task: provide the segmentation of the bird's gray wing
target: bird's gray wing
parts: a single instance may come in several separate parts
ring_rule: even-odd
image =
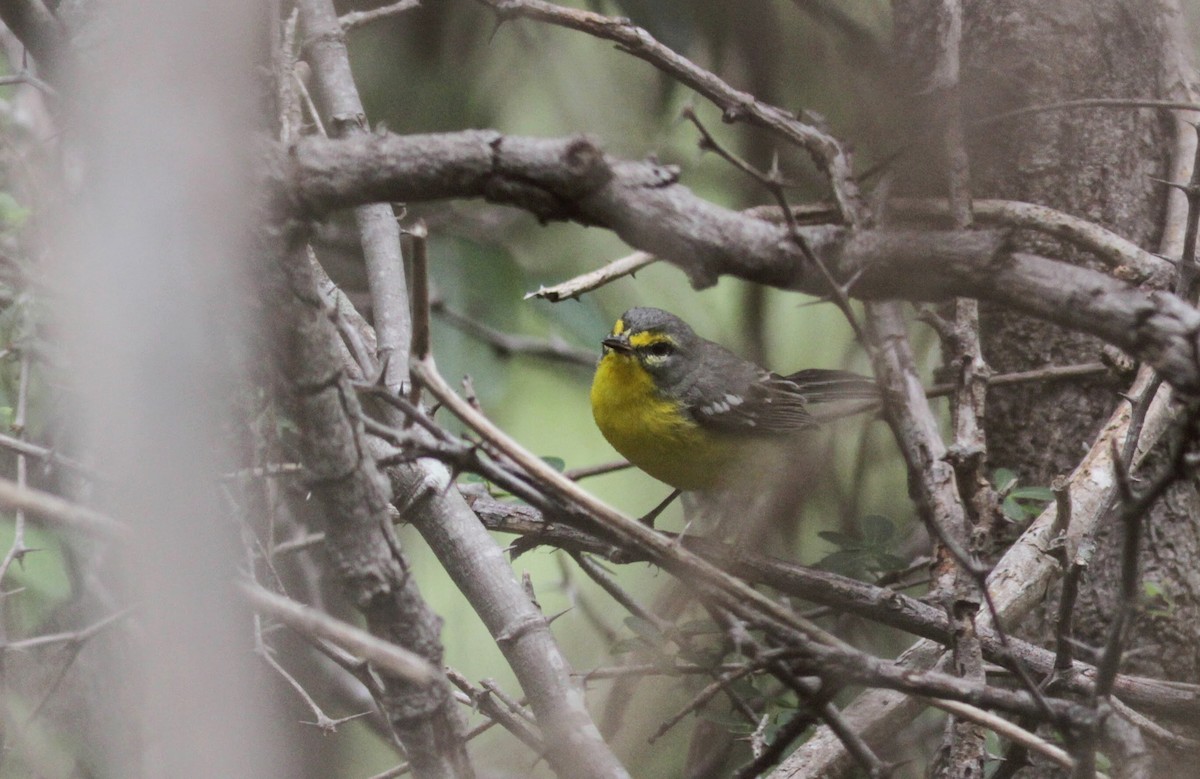
[[[844,371],[817,369],[804,370],[785,377],[759,369],[749,370],[729,365],[725,374],[718,373],[721,388],[716,388],[717,376],[711,387],[697,387],[688,402],[692,415],[701,425],[724,432],[755,434],[785,433],[814,427],[821,421],[867,410],[876,406],[879,391],[872,379]]]
[[[720,388],[711,387],[696,394],[689,405],[693,416],[703,427],[733,433],[761,434],[780,433],[808,428],[815,425],[806,408],[807,401],[792,381],[763,370],[757,369],[733,376],[727,374],[720,377]]]

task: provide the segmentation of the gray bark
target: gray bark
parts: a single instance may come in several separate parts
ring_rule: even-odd
[[[964,107],[969,119],[1027,105],[1094,96],[1164,97],[1162,72],[1168,46],[1156,3],[1125,0],[1048,3],[1018,2],[967,2],[963,57]],[[1170,128],[1164,116],[1147,111],[1107,110],[1042,113],[975,129],[970,135],[974,195],[1028,200],[1092,219],[1152,251],[1163,226],[1166,191],[1150,179],[1167,177]],[[1119,399],[1102,383],[1085,381],[998,389],[991,394],[987,429],[992,463],[1015,469],[1028,484],[1046,484],[1075,465],[1082,448]],[[1131,654],[1123,670],[1182,680],[1195,680],[1198,668],[1195,602],[1200,582],[1193,565],[1200,550],[1194,482],[1176,486],[1148,518],[1141,560],[1143,581],[1156,581],[1178,604],[1170,619],[1141,613],[1131,634]],[[987,358],[998,372],[1094,358],[1101,347],[1094,339],[994,307],[984,306],[984,341]],[[1075,612],[1076,637],[1092,647],[1101,645],[1116,606],[1120,531],[1102,526],[1094,559]],[[1091,262],[1086,254],[1041,236],[1017,238],[1029,250],[1084,266]],[[1025,625],[1036,636],[1053,634],[1054,604]],[[1039,766],[1021,772],[1024,777],[1059,776],[1062,772]],[[1166,775],[1169,759],[1159,752],[1154,775]],[[1161,457],[1152,457],[1145,467],[1152,471]]]

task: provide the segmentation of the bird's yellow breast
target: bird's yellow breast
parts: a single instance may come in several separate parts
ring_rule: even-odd
[[[638,362],[635,356],[609,351],[602,358],[597,368],[590,395],[594,418],[603,435],[618,452],[652,477],[682,490],[703,490],[717,486],[733,460],[738,458],[741,447],[700,427],[676,401],[662,397],[655,387],[653,378]]]

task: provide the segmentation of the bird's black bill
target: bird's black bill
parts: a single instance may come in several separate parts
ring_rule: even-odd
[[[615,351],[622,353],[632,353],[633,349],[627,341],[617,338],[610,337],[602,340],[602,345]]]

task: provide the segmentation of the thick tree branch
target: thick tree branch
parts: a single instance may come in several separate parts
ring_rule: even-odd
[[[971,216],[978,222],[985,224],[1029,228],[1069,241],[1094,253],[1099,260],[1117,268],[1124,268],[1126,274],[1139,281],[1150,277],[1170,265],[1168,261],[1160,258],[1098,224],[1046,206],[1011,200],[982,199],[971,201]],[[902,215],[949,216],[949,209],[945,201],[914,199],[899,199],[888,204]]]
[[[523,208],[543,219],[568,219],[612,229],[630,244],[682,267],[697,286],[712,284],[720,275],[732,275],[766,284],[824,295],[828,283],[793,241],[787,227],[733,212],[700,199],[676,182],[676,170],[657,164],[608,159],[589,139],[542,140],[508,137],[494,132],[472,131],[445,135],[360,137],[337,142],[307,138],[276,159],[279,190],[302,214],[373,201],[480,197]],[[1005,252],[1003,236],[995,232],[850,230],[834,226],[800,227],[809,247],[854,296],[865,299],[941,300],[958,295],[991,301],[1074,330],[1093,334],[1156,367],[1167,381],[1186,393],[1200,392],[1200,312],[1168,292],[1147,292],[1104,274],[1029,254]]]
[[[280,236],[265,252],[273,257],[264,270],[265,294],[277,315],[270,318],[275,361],[292,388],[294,413],[301,429],[301,453],[313,496],[327,520],[326,548],[349,597],[365,616],[371,633],[419,654],[436,667],[442,666],[441,622],[422,599],[392,530],[389,512],[390,488],[366,448],[358,400],[339,361],[336,331],[315,281],[301,236]],[[416,776],[473,777],[463,746],[463,724],[445,678],[432,685],[415,685],[405,679],[383,673],[386,693],[380,703],[409,753]]]

